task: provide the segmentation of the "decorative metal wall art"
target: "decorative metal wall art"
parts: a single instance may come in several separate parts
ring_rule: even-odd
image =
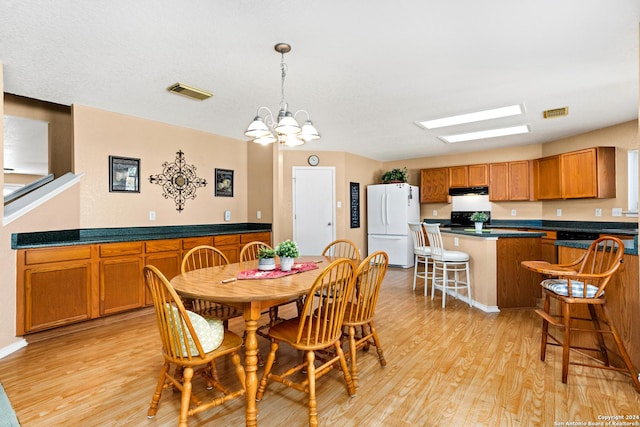
[[[199,187],[205,187],[207,183],[205,179],[197,177],[196,172],[196,167],[192,165],[188,165],[184,159],[184,154],[181,150],[176,153],[176,160],[172,163],[165,162],[161,165],[164,167],[162,174],[149,176],[149,181],[162,186],[163,190],[163,197],[167,198],[171,198],[175,200],[176,208],[177,212],[182,212],[187,199],[194,199],[196,196],[196,189]]]

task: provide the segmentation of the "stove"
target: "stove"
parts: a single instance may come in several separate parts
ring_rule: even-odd
[[[474,222],[470,218],[474,211],[451,211],[450,224],[451,228],[462,227],[470,227],[474,226]],[[487,223],[490,223],[491,219],[491,211],[478,211],[483,212],[487,214],[489,218]]]

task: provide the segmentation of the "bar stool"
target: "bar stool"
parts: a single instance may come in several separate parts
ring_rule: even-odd
[[[459,290],[467,289],[468,304],[472,307],[471,284],[469,262],[470,258],[467,253],[459,251],[449,251],[444,248],[439,226],[440,224],[433,224],[425,223],[424,226],[427,232],[427,236],[430,243],[432,264],[432,290],[431,299],[434,300],[435,289],[438,288],[442,290],[442,307],[445,308],[447,290],[453,290],[457,299],[459,296]],[[463,271],[465,274],[465,281],[461,280],[460,275]],[[452,281],[448,276],[451,272],[454,276]]]
[[[422,278],[424,281],[424,296],[426,296],[428,291],[428,279],[430,279],[429,268],[431,251],[423,231],[422,223],[416,222],[409,222],[408,224],[413,239],[414,247],[414,266],[413,289],[415,292],[417,278]],[[424,264],[424,272],[419,271],[419,264]]]

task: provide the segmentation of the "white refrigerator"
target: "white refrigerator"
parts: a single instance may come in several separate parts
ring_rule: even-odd
[[[389,184],[371,185],[367,187],[368,255],[381,249],[387,253],[390,265],[406,268],[413,267],[414,263],[413,243],[408,226],[408,222],[420,222],[419,187],[404,183],[402,184]]]

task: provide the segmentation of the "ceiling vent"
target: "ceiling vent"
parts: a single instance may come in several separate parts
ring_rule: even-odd
[[[563,117],[568,115],[568,111],[569,109],[568,107],[564,107],[562,108],[552,109],[543,111],[543,116],[545,119],[552,118]]]
[[[193,99],[202,100],[206,99],[214,95],[213,94],[204,90],[189,86],[185,84],[181,83],[176,83],[167,88],[168,91],[176,93]]]

